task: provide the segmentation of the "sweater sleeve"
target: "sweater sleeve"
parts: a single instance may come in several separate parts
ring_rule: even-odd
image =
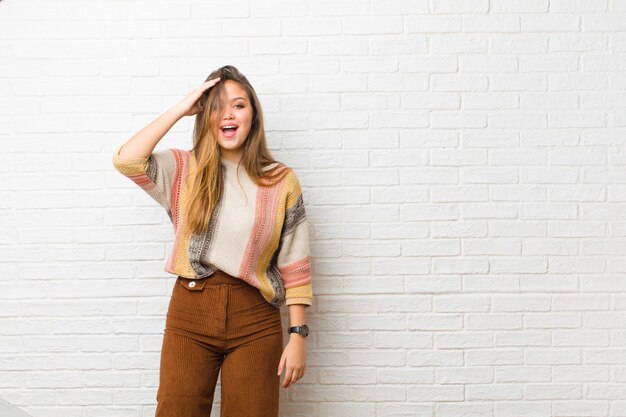
[[[285,220],[283,225],[279,247],[277,264],[284,283],[286,304],[300,304],[311,305],[313,296],[311,278],[308,222],[306,216],[302,192],[297,176],[291,171],[289,182],[289,190],[286,202]]]
[[[173,152],[169,149],[153,152],[149,157],[128,159],[120,157],[119,153],[120,147],[114,154],[112,160],[113,165],[118,172],[127,177],[135,183],[146,192],[149,196],[166,209],[167,212],[171,219],[171,210],[170,205],[172,193],[172,188],[176,167],[176,162]]]

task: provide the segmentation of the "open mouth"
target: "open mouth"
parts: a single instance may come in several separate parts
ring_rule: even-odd
[[[222,134],[223,132],[224,137],[230,138],[233,137],[238,129],[238,127],[233,125],[232,127],[225,127],[221,128]]]

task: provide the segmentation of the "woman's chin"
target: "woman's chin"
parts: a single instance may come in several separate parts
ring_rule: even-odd
[[[239,148],[241,145],[240,141],[236,140],[224,140],[222,137],[219,142],[219,145],[223,148],[232,150],[235,149]]]

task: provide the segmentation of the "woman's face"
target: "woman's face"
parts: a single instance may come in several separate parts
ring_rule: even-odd
[[[218,116],[218,134],[217,139],[224,157],[225,158],[234,162],[239,162],[243,154],[243,145],[246,140],[251,127],[253,116],[252,106],[246,93],[237,82],[228,79],[224,84],[225,92],[222,114]],[[227,126],[236,126],[236,129],[223,129]]]

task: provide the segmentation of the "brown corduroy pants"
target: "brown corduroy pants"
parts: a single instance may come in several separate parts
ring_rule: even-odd
[[[277,373],[283,346],[283,337],[280,310],[268,303],[257,288],[218,269],[212,276],[197,280],[178,277],[174,287],[168,308],[160,361],[160,380],[157,396],[156,417],[210,417],[217,379],[221,367],[221,388],[220,417],[278,417],[280,377]]]

